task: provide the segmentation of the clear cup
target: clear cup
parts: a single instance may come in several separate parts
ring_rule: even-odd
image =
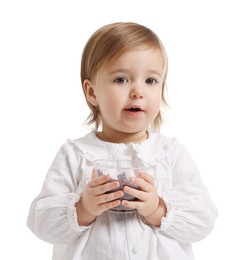
[[[121,185],[117,188],[107,192],[108,193],[114,192],[118,190],[123,190],[124,186],[128,186],[136,189],[140,189],[139,187],[131,183],[131,177],[138,177],[141,172],[144,172],[153,175],[152,173],[153,167],[141,161],[131,160],[112,160],[102,159],[94,161],[94,165],[96,170],[97,176],[109,175],[111,178],[109,182],[117,180]],[[126,207],[122,205],[120,205],[109,210],[113,212],[124,213],[131,213],[137,210]],[[124,196],[120,199],[123,200],[134,201],[138,200],[137,198],[125,193],[124,192]]]

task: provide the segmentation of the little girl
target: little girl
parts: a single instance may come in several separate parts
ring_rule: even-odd
[[[139,260],[194,260],[191,244],[206,237],[213,230],[217,212],[192,158],[184,146],[174,139],[170,139],[159,133],[162,121],[161,106],[165,103],[164,92],[167,70],[167,56],[163,45],[155,33],[142,25],[131,23],[114,23],[105,26],[94,33],[88,41],[83,52],[81,64],[81,78],[85,97],[91,112],[88,118],[89,124],[94,123],[97,129],[77,140],[70,140],[60,148],[49,170],[40,193],[32,203],[28,218],[28,227],[40,238],[54,245],[53,260],[116,260],[134,259]],[[138,176],[131,179],[131,185],[125,185],[121,190],[119,180],[110,181],[110,176],[96,174],[94,161],[100,159],[117,160],[121,159],[136,160],[155,166],[154,173],[140,172]],[[133,210],[128,213],[118,213],[112,210],[119,206]],[[137,200],[125,200],[124,194],[135,197]],[[135,190],[134,185],[140,188]]]

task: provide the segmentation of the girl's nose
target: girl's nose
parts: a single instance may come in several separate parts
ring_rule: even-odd
[[[139,99],[143,98],[143,90],[142,92],[141,88],[137,87],[133,87],[130,93],[130,97],[133,99]]]

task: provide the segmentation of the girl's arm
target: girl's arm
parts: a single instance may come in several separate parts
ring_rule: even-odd
[[[31,205],[27,221],[27,225],[31,229],[33,233],[41,239],[53,244],[66,244],[79,237],[87,229],[91,226],[79,226],[77,219],[77,214],[75,205],[80,199],[80,191],[78,191],[78,175],[81,175],[81,158],[76,153],[73,147],[69,142],[61,147],[56,156],[48,172],[40,194],[36,197]]]
[[[172,171],[172,187],[163,194],[162,198],[165,203],[167,211],[166,216],[163,217],[161,221],[160,232],[170,237],[180,241],[189,243],[199,241],[208,235],[213,229],[217,215],[217,210],[210,197],[207,189],[203,183],[197,167],[192,158],[185,148],[177,142],[170,153],[170,164]]]

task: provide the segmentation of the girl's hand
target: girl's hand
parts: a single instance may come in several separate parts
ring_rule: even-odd
[[[154,181],[153,177],[146,173],[140,173],[140,176],[137,178],[132,178],[131,181],[134,185],[140,186],[140,190],[135,189],[127,186],[124,187],[123,191],[128,194],[139,199],[138,201],[130,201],[124,200],[122,201],[122,205],[130,208],[137,209],[138,213],[144,217],[146,218],[155,214],[155,212],[159,211],[158,209],[160,204],[160,200]]]
[[[76,206],[78,218],[79,225],[88,225],[95,220],[96,217],[100,215],[105,211],[109,209],[117,206],[121,203],[120,199],[124,194],[122,190],[115,191],[110,193],[110,191],[120,186],[119,182],[115,181],[109,182],[110,178],[111,177],[107,175],[98,177],[94,168],[92,175],[92,177],[90,181],[87,185],[82,195],[81,199],[77,202]]]

